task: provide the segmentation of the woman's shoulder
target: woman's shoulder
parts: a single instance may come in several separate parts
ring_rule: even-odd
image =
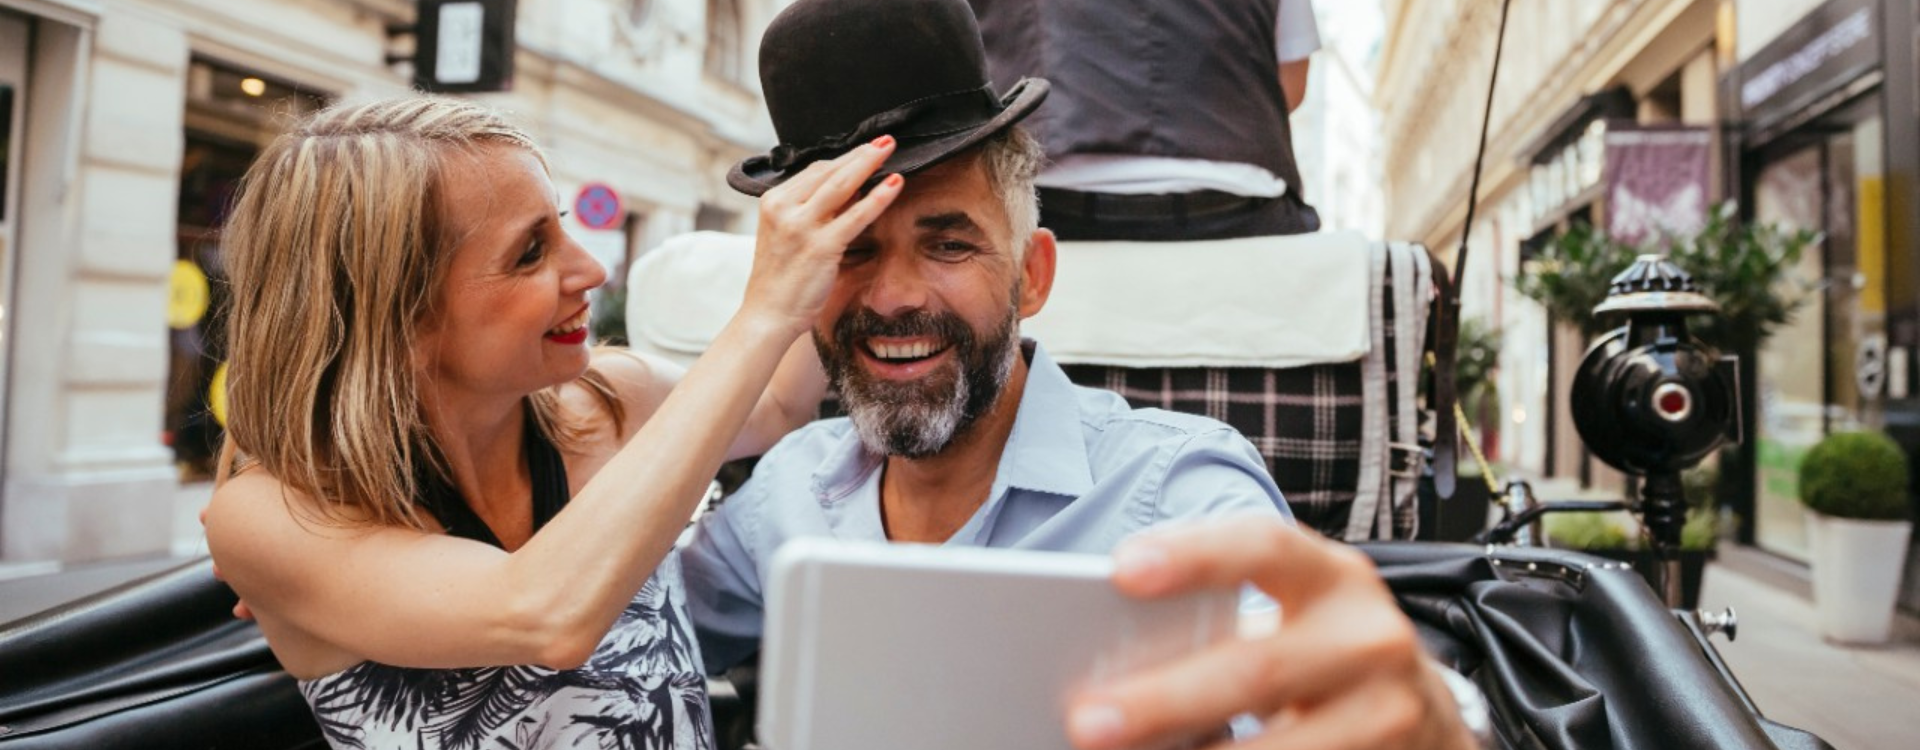
[[[594,351],[588,373],[556,390],[560,403],[570,415],[592,421],[609,419],[616,404],[627,432],[631,433],[653,413],[684,374],[684,369],[672,361],[653,355],[621,348],[605,347]]]
[[[591,371],[596,372],[624,397],[631,393],[663,393],[673,387],[685,373],[685,369],[677,363],[657,355],[621,347],[602,347],[594,350],[591,362]]]
[[[374,522],[366,513],[347,506],[329,506],[314,496],[282,480],[264,468],[254,465],[229,477],[215,488],[202,517],[210,540],[217,536],[263,538],[272,538],[288,532],[324,537],[361,531]]]

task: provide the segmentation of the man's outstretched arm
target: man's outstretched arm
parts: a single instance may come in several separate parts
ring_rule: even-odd
[[[1280,603],[1286,623],[1267,635],[1228,641],[1194,655],[1075,697],[1068,716],[1069,737],[1083,750],[1165,746],[1176,740],[1212,736],[1234,716],[1250,713],[1264,720],[1266,732],[1242,741],[1241,747],[1275,750],[1302,748],[1353,750],[1471,750],[1477,746],[1438,667],[1425,657],[1414,632],[1368,558],[1354,549],[1298,531],[1279,520],[1240,517],[1192,523],[1144,533],[1123,543],[1115,554],[1114,584],[1129,595],[1151,598],[1190,590],[1253,584]]]

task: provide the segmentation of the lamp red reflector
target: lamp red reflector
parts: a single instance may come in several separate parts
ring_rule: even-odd
[[[1692,398],[1690,393],[1685,387],[1672,383],[1661,385],[1656,391],[1654,398],[1654,406],[1661,417],[1670,421],[1682,421],[1690,415]]]

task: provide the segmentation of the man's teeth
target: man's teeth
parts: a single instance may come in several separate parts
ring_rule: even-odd
[[[588,325],[590,318],[590,309],[583,308],[579,313],[564,323],[548,332],[549,336],[561,336],[579,331]]]
[[[916,360],[930,356],[937,351],[936,343],[932,342],[917,342],[905,344],[883,344],[875,343],[870,346],[878,358],[888,360]]]

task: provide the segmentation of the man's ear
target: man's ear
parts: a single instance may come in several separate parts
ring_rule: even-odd
[[[1023,319],[1036,315],[1044,306],[1050,294],[1056,269],[1057,255],[1056,241],[1050,230],[1042,228],[1035,231],[1029,241],[1023,261],[1019,303],[1019,316]]]

